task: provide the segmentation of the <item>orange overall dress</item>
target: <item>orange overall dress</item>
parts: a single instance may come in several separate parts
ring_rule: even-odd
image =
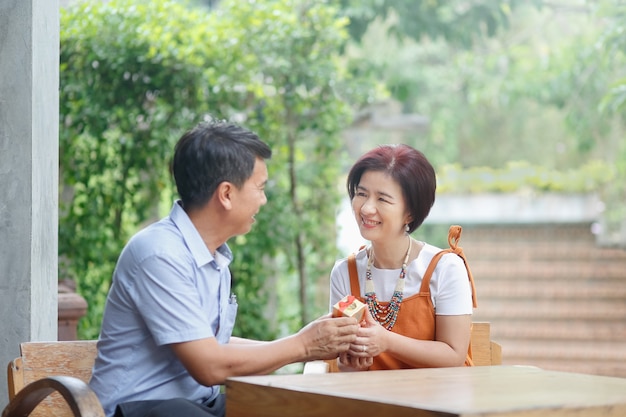
[[[390,331],[409,337],[422,340],[435,340],[435,312],[430,293],[430,279],[439,259],[446,253],[454,253],[462,258],[466,267],[471,286],[473,307],[477,308],[476,293],[473,277],[462,250],[458,245],[461,233],[461,226],[450,226],[448,241],[450,248],[440,251],[434,256],[427,269],[421,283],[420,292],[404,299],[401,303],[396,322]],[[370,370],[406,369],[413,367],[386,353],[382,353],[375,357]],[[348,267],[350,279],[351,293],[361,301],[365,302],[364,298],[360,296],[360,289],[355,254],[351,254],[348,258]],[[469,346],[465,366],[473,366],[471,355],[471,345]],[[378,302],[382,305],[387,305],[389,302]]]

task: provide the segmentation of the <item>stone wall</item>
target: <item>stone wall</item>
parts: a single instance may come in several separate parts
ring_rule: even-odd
[[[592,223],[573,224],[507,225],[464,225],[462,245],[467,256],[476,282],[478,301],[475,320],[491,321],[492,337],[503,346],[503,364],[533,365],[549,369],[626,377],[626,250],[613,248],[599,247],[591,231]]]

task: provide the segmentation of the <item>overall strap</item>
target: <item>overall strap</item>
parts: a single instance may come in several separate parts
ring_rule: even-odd
[[[450,248],[442,250],[435,255],[428,266],[421,283],[420,292],[423,295],[430,294],[430,280],[438,262],[445,253],[454,253],[462,258],[467,271],[471,287],[473,308],[477,308],[477,298],[474,280],[462,247],[458,246],[462,232],[462,227],[457,225],[452,225],[449,230],[448,241]],[[360,296],[360,286],[358,280],[358,274],[356,264],[356,255],[353,253],[348,256],[348,268],[352,295]]]
[[[358,279],[358,275],[356,263],[356,253],[351,253],[348,257],[348,269],[350,280],[351,291],[352,295],[357,296],[355,297],[360,297],[360,287]],[[361,246],[359,250],[362,250],[365,246]]]
[[[461,235],[462,227],[457,225],[452,225],[449,230],[448,243],[450,248],[441,251],[436,254],[431,261],[424,275],[420,289],[420,294],[430,294],[429,283],[433,272],[438,262],[445,253],[454,253],[462,258],[466,268],[471,287],[473,308],[477,308],[477,299],[475,286],[473,277],[462,248],[458,245]],[[465,362],[465,366],[474,366],[471,343],[470,342]]]
[[[475,286],[473,276],[462,248],[457,244],[459,243],[462,231],[462,227],[457,225],[452,225],[449,230],[448,241],[450,248],[441,251],[436,254],[431,261],[424,275],[420,289],[420,294],[427,294],[430,292],[429,285],[432,274],[438,262],[445,253],[454,253],[462,258],[467,271],[471,287],[473,308],[477,308],[477,299]]]

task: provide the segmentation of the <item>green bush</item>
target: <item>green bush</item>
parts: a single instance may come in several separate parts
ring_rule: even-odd
[[[208,18],[169,1],[144,2],[112,1],[105,4],[82,2],[61,12],[60,123],[60,214],[59,246],[60,258],[60,277],[75,279],[79,291],[89,302],[89,313],[81,323],[80,336],[93,339],[98,333],[104,301],[116,259],[125,241],[143,223],[158,217],[157,206],[163,193],[169,194],[171,184],[166,172],[173,139],[207,111],[209,102],[208,86],[199,63],[209,58],[207,48],[192,47],[187,40],[196,38],[203,22],[208,24]]]
[[[346,40],[345,22],[327,3],[290,0],[222,1],[219,8],[210,12],[167,0],[112,0],[108,2],[82,2],[61,11],[60,188],[59,277],[76,279],[78,291],[89,301],[88,316],[80,323],[79,336],[92,339],[98,335],[104,302],[117,256],[128,238],[140,228],[166,214],[175,196],[167,168],[174,142],[186,128],[209,116],[239,121],[256,131],[275,150],[270,166],[269,204],[264,207],[252,232],[229,242],[236,256],[232,268],[241,308],[235,334],[269,339],[279,332],[290,331],[319,312],[308,304],[315,299],[320,280],[327,275],[335,257],[334,232],[334,212],[338,197],[335,185],[340,147],[339,132],[348,124],[350,115],[348,100],[367,96],[368,80],[350,80],[339,65],[338,53]],[[288,303],[283,317],[275,304]]]
[[[504,168],[500,169],[488,167],[475,167],[463,169],[458,165],[446,165],[439,168],[438,183],[438,192],[445,193],[468,193],[491,192],[501,193],[514,192],[529,188],[538,191],[551,192],[574,193],[600,192],[617,177],[614,168],[601,161],[593,160],[578,168],[565,171],[546,168],[542,166],[536,166],[524,161],[509,162]]]

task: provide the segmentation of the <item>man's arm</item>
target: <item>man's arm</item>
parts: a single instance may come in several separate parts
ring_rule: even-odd
[[[329,359],[337,357],[339,353],[347,351],[351,342],[355,341],[359,323],[353,318],[332,318],[325,316],[306,326],[296,334],[270,342],[257,342],[251,341],[244,343],[245,339],[238,338],[231,343],[224,345],[219,344],[215,338],[208,338],[173,344],[172,349],[188,371],[199,383],[207,386],[221,384],[229,377],[234,376],[268,374],[290,363],[321,359]]]
[[[239,337],[231,337],[229,341],[229,344],[240,344],[255,345],[269,343],[268,341],[255,340],[251,339],[247,339]]]

